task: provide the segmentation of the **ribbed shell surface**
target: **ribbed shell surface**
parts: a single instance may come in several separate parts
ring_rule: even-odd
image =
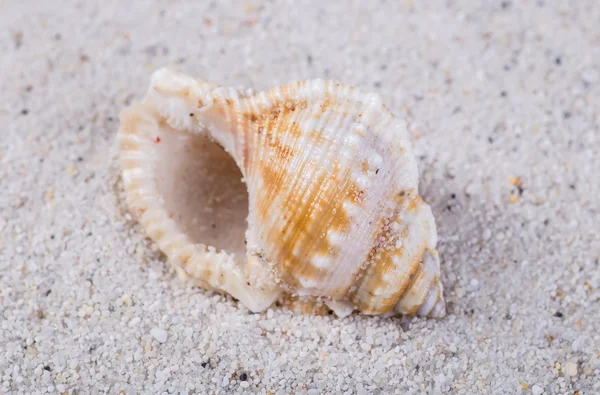
[[[241,170],[247,187],[249,207],[246,263],[237,262],[242,277],[249,279],[248,284],[259,283],[279,290],[279,294],[320,297],[336,311],[357,309],[366,314],[412,314],[442,316],[444,310],[436,243],[436,226],[431,211],[418,194],[418,171],[405,124],[386,109],[378,96],[336,82],[317,80],[294,83],[264,92],[256,93],[201,83],[187,76],[161,70],[154,74],[152,85],[144,103],[175,130],[210,136],[232,156]]]

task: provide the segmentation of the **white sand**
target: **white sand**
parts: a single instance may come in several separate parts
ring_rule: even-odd
[[[182,2],[148,1],[122,7],[115,1],[41,2],[0,1],[0,288],[0,393],[207,393],[386,394],[391,393],[600,394],[600,7],[597,0],[557,1],[387,1],[332,5],[327,1]],[[396,114],[409,118],[420,165],[422,193],[437,215],[448,315],[444,320],[312,317],[275,309],[253,315],[233,300],[183,285],[121,209],[113,149],[119,110],[145,93],[152,70],[165,65],[220,83],[265,89],[291,80],[318,77],[333,78],[381,93],[385,102]],[[512,183],[510,177],[522,177],[521,194]]]

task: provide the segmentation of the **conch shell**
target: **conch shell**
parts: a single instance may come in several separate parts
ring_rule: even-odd
[[[260,93],[206,83],[162,68],[154,73],[145,99],[122,112],[119,134],[121,166],[128,204],[149,237],[155,241],[181,275],[204,287],[231,294],[253,312],[263,311],[275,302],[313,311],[323,306],[344,317],[356,309],[363,314],[444,316],[445,310],[440,274],[436,227],[431,210],[418,194],[418,170],[405,124],[386,109],[379,96],[332,81],[316,80],[294,83]]]

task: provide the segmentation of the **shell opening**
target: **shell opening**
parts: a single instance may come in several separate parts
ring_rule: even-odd
[[[248,204],[248,193],[245,185],[242,181],[242,174],[232,157],[219,145],[203,135],[177,131],[164,124],[159,129],[156,138],[156,184],[159,194],[164,200],[164,206],[170,216],[193,243],[204,244],[234,255],[239,262],[245,261],[245,233],[247,228]]]

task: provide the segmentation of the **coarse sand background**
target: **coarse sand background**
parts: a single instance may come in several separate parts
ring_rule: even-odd
[[[203,394],[255,393],[260,394],[420,394],[424,393],[489,394],[600,394],[600,4],[598,0],[432,1],[136,1],[0,1],[0,392],[18,393]],[[352,316],[347,318],[302,316],[277,308],[255,315],[232,299],[182,284],[123,208],[115,145],[119,111],[145,94],[152,70],[164,66],[223,84],[265,89],[299,79],[331,78],[380,93],[389,109],[408,120],[420,168],[422,194],[437,216],[448,316],[441,320]]]

